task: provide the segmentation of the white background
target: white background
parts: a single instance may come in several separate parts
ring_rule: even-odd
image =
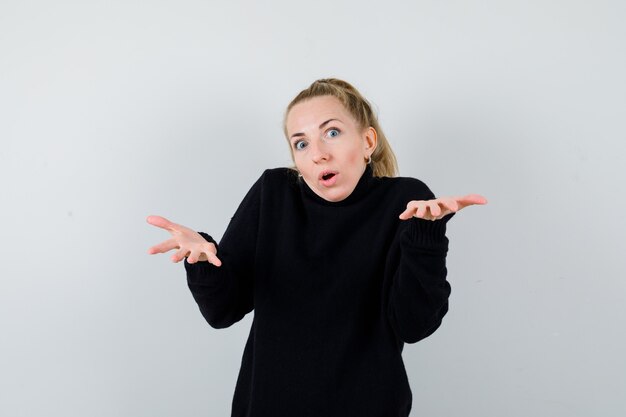
[[[626,4],[622,1],[326,1],[85,1],[1,0],[0,21],[0,416],[227,416],[252,315],[226,330],[214,330],[205,323],[187,289],[183,264],[172,264],[168,255],[147,255],[147,249],[170,235],[145,223],[146,215],[157,214],[220,238],[242,197],[264,169],[291,164],[281,125],[284,108],[294,95],[317,78],[334,76],[348,80],[373,102],[399,160],[401,175],[422,178],[438,196],[479,192],[490,200],[488,206],[467,208],[449,223],[449,279],[453,288],[450,311],[434,336],[404,349],[404,356],[414,397],[412,416],[622,416],[626,414],[626,290],[624,196],[626,141]]]

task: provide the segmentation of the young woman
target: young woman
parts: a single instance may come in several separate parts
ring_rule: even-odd
[[[237,210],[219,244],[209,235],[171,222],[159,216],[149,216],[147,221],[170,232],[173,237],[149,249],[151,255],[178,249],[171,259],[176,263],[184,259],[188,284],[203,316],[213,328],[228,328],[254,309],[254,317],[245,349],[232,404],[232,416],[295,417],[349,416],[370,417],[408,416],[413,400],[401,354],[405,343],[414,343],[434,333],[448,309],[450,286],[446,279],[446,223],[458,211],[470,205],[487,203],[482,196],[436,198],[426,185],[417,179],[396,177],[396,160],[369,104],[351,84],[337,79],[322,79],[301,92],[286,108],[284,129],[296,168],[267,169],[251,188]]]

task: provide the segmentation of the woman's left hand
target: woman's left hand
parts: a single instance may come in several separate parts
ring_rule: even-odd
[[[409,202],[405,211],[399,215],[399,219],[406,220],[415,217],[432,221],[440,219],[451,213],[460,211],[462,209],[471,205],[482,205],[487,204],[486,198],[477,194],[471,194],[461,197],[444,197],[431,200],[414,200]]]

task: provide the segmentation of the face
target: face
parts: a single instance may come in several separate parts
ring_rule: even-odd
[[[319,196],[328,201],[337,202],[347,198],[355,188],[365,169],[367,160],[376,147],[376,131],[371,127],[360,129],[356,121],[339,100],[331,96],[324,96],[310,99],[299,103],[292,107],[287,116],[286,126],[292,154],[295,164],[307,185]]]

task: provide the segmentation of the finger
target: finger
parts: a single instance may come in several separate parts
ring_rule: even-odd
[[[146,220],[149,224],[165,229],[169,231],[173,231],[176,224],[170,221],[163,217],[155,215],[149,215]]]
[[[468,195],[461,197],[457,197],[457,202],[460,204],[461,208],[466,207],[472,205],[480,205],[487,204],[487,199],[484,197],[480,195],[476,194],[468,194]]]
[[[425,219],[428,215],[426,202],[422,201],[420,201],[416,206],[416,213],[415,211],[414,217],[416,217]]]
[[[176,263],[177,263],[184,259],[189,254],[189,250],[185,248],[180,248],[176,253],[171,256],[172,261]]]
[[[187,262],[191,264],[198,262],[202,253],[201,251],[197,251],[191,250],[187,255]]]
[[[444,197],[446,198],[441,198],[440,204],[441,204],[448,209],[453,212],[457,212],[459,210],[459,206],[455,199],[448,197]]]
[[[401,213],[399,217],[404,220],[411,218],[415,214],[415,210],[418,202],[414,200],[408,203],[406,208],[404,212]]]
[[[430,213],[433,218],[436,218],[441,215],[441,208],[440,208],[437,200],[431,200],[427,202],[427,203]]]
[[[208,244],[208,250],[206,250],[202,253],[206,254],[208,261],[216,266],[221,266],[221,261],[217,256],[217,248],[215,244],[211,242],[209,243]]]
[[[168,251],[179,247],[175,240],[173,239],[169,239],[148,249],[148,253],[151,254],[164,253]]]
[[[472,204],[476,204],[480,205],[487,204],[487,200],[485,197],[478,194],[469,194],[463,197],[464,201],[466,201]]]
[[[407,207],[404,212],[402,212],[399,216],[400,219],[405,220],[411,218],[415,213],[415,208],[413,207]]]
[[[221,266],[221,261],[216,255],[216,254],[210,251],[191,251],[187,256],[187,262],[191,264],[197,263],[200,259],[202,254],[205,254],[208,262],[218,267]],[[204,260],[200,262],[205,262]]]
[[[215,253],[209,251],[205,251],[207,252],[204,252],[207,256],[209,262],[214,265],[218,267],[220,267],[222,263],[220,259],[217,257]]]

